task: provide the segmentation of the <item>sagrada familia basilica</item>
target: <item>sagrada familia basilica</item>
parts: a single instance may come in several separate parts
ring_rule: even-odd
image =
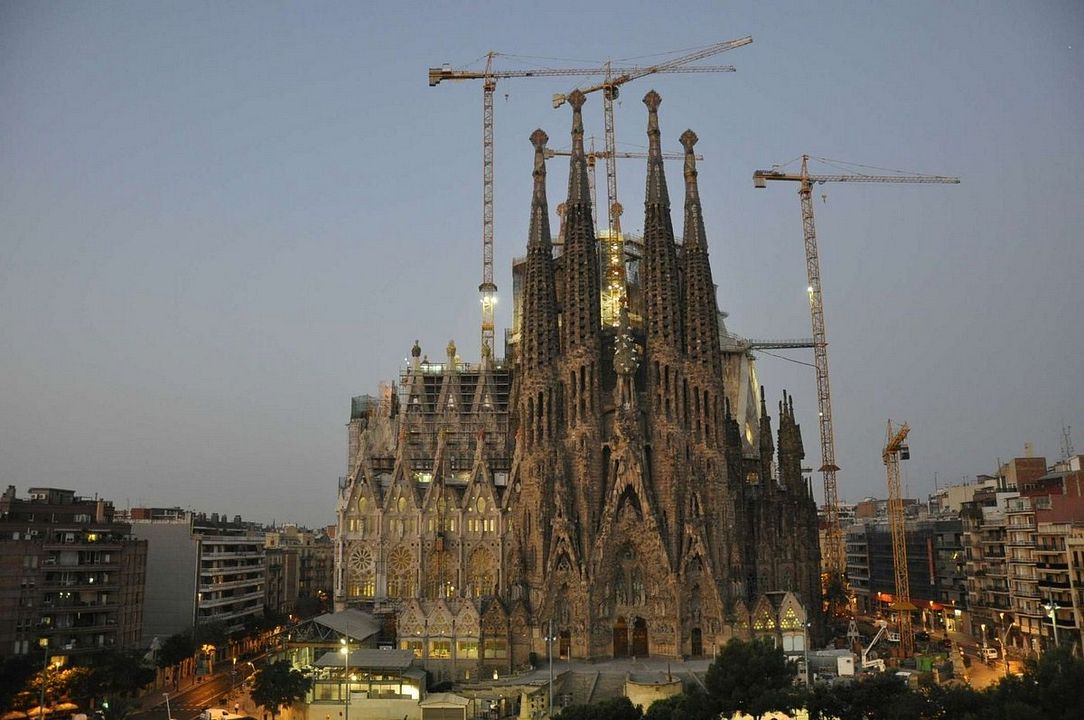
[[[693,131],[683,132],[685,208],[682,243],[676,243],[660,145],[659,94],[646,94],[648,152],[643,236],[631,238],[596,235],[581,117],[584,95],[572,93],[572,148],[567,192],[556,241],[551,235],[546,187],[546,133],[534,131],[534,182],[526,257],[515,265],[515,320],[501,361],[483,348],[480,364],[462,363],[452,342],[443,360],[431,362],[417,343],[398,383],[352,402],[347,475],[339,482],[336,607],[359,607],[383,618],[400,648],[411,650],[442,678],[461,679],[523,666],[552,643],[555,657],[707,656],[728,639],[758,632],[817,629],[822,621],[817,506],[802,471],[803,445],[790,396],[778,403],[775,433],[748,348],[733,344],[718,309],[698,188]]]

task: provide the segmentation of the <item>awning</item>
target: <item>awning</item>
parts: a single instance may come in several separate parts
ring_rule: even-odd
[[[357,641],[365,640],[379,632],[380,626],[373,616],[357,609],[351,608],[337,612],[324,614],[313,618],[313,622],[329,628],[340,634]]]
[[[414,656],[412,650],[376,649],[365,648],[351,651],[348,664],[344,653],[333,651],[325,652],[313,665],[324,668],[347,667],[352,670],[405,670],[411,666]]]

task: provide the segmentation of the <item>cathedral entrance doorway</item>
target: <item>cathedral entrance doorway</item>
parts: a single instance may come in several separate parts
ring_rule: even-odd
[[[700,628],[693,628],[691,632],[691,656],[698,657],[703,655],[702,633]]]
[[[631,635],[631,652],[634,657],[645,657],[649,655],[648,646],[647,623],[643,618],[637,617],[634,622]]]
[[[627,657],[629,653],[628,642],[629,637],[627,624],[624,617],[620,616],[615,624],[613,628],[613,657],[618,658]]]
[[[570,630],[562,630],[559,635],[559,658],[566,660],[570,658]]]

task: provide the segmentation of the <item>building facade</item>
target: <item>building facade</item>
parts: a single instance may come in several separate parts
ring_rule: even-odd
[[[820,582],[816,506],[801,467],[804,450],[791,399],[784,394],[775,435],[746,350],[725,347],[708,255],[690,130],[680,137],[685,149],[685,242],[675,242],[661,154],[657,93],[647,94],[649,154],[643,237],[625,248],[621,235],[595,233],[582,136],[582,95],[573,94],[572,158],[557,243],[551,239],[546,191],[545,133],[536,130],[533,196],[526,258],[517,264],[514,327],[506,354],[512,361],[496,361],[485,348],[479,365],[462,363],[452,342],[443,362],[431,363],[416,343],[398,389],[385,387],[378,398],[355,398],[349,429],[348,473],[339,484],[336,605],[367,605],[395,616],[401,646],[430,661],[461,661],[456,672],[523,665],[552,638],[555,654],[575,658],[702,655],[733,636],[751,632],[742,615],[766,592],[791,591],[819,628]]]
[[[300,598],[315,598],[322,602],[331,598],[334,572],[334,543],[324,532],[316,533],[293,526],[269,530],[265,535],[265,551],[267,567],[265,589],[265,604],[270,610],[281,613],[292,613]]]
[[[133,508],[130,513],[133,536],[148,541],[148,561],[146,599],[142,631],[143,643],[148,646],[156,637],[162,640],[173,634],[192,631],[202,625],[219,624],[228,632],[240,629],[248,618],[262,615],[265,601],[265,576],[264,535],[261,529],[236,517],[231,521],[216,514],[193,513],[177,509]]]
[[[979,496],[964,505],[965,546],[972,611],[969,632],[991,644],[999,643],[1018,653],[1038,653],[1055,643],[1072,648],[1078,655],[1084,647],[1084,575],[1081,571],[1080,547],[1084,546],[1084,500],[1079,493],[1080,455],[1047,468],[1045,458],[1017,458],[1003,465],[996,485],[1003,491]]]
[[[73,491],[51,488],[31,488],[27,499],[17,498],[14,486],[9,486],[0,499],[0,657],[31,655],[36,663],[44,651],[54,659],[70,657],[74,660],[102,650],[138,647],[143,612],[147,543],[132,537],[129,525],[115,520],[112,502],[76,496]]]
[[[918,621],[926,627],[954,626],[955,611],[965,612],[967,608],[967,595],[963,539],[963,522],[958,518],[949,516],[940,518],[912,519],[905,522],[910,600],[916,606]],[[855,595],[858,610],[861,614],[890,616],[894,611],[888,610],[896,596],[892,535],[887,519],[854,524],[845,530],[848,578]]]

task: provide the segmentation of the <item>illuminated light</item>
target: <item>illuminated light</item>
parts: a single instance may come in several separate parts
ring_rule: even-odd
[[[814,292],[814,289],[812,285],[811,285],[807,287],[807,292],[812,293]]]

